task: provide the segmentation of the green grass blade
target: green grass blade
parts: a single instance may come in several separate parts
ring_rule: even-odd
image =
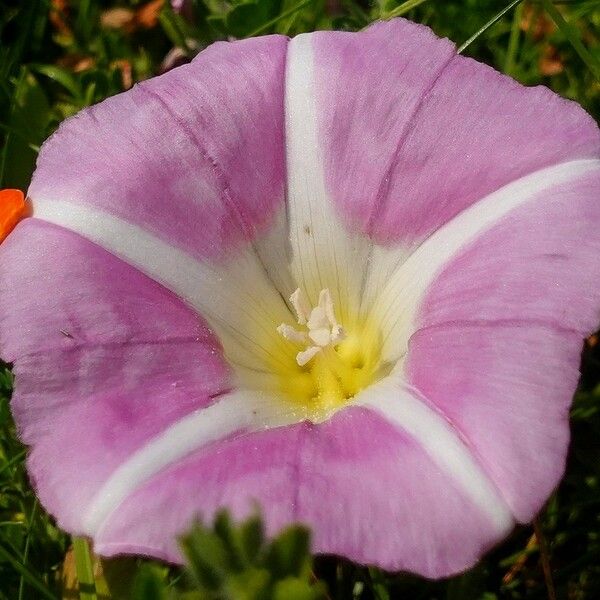
[[[28,567],[15,557],[0,543],[0,558],[11,564],[14,569],[22,576],[25,581],[41,595],[40,597],[52,600],[59,600],[46,586],[43,581],[38,578]]]
[[[504,72],[510,75],[514,69],[519,48],[520,27],[523,11],[523,2],[516,7],[514,12],[506,58],[504,66]]]
[[[306,6],[314,2],[316,0],[302,0],[301,2],[287,10],[282,12],[276,17],[265,23],[250,33],[247,37],[253,37],[260,34],[264,32],[277,23],[286,18],[297,13],[300,10]]]
[[[457,53],[461,53],[474,41],[488,29],[504,16],[508,12],[514,7],[519,4],[523,0],[514,0],[502,10],[493,17],[487,22],[469,38],[458,48]]]
[[[79,592],[80,600],[97,600],[95,581],[93,566],[89,545],[86,539],[79,537],[73,537],[73,549],[76,569],[79,586]]]
[[[30,516],[28,520],[28,525],[25,544],[24,548],[22,561],[25,566],[28,560],[32,529],[38,505],[38,501],[37,498],[34,502],[32,510]],[[22,600],[24,595],[25,585],[25,580],[22,574],[21,576],[19,585],[18,600]]]
[[[578,30],[571,23],[567,22],[551,1],[552,0],[541,0],[541,4],[554,22],[558,28],[571,44],[576,52],[594,75],[596,79],[600,80],[600,64],[584,45],[582,41]]]
[[[26,450],[24,450],[13,456],[0,467],[0,476],[7,470],[14,465],[20,462],[24,458],[26,454]]]
[[[428,0],[407,0],[392,10],[382,16],[383,19],[390,19],[396,17],[402,16],[414,8],[415,8],[427,1]]]

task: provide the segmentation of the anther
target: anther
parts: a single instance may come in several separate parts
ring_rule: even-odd
[[[297,289],[290,297],[290,301],[296,313],[298,324],[305,326],[306,331],[299,330],[287,324],[282,324],[276,329],[284,338],[292,342],[304,344],[308,347],[297,353],[296,360],[300,366],[304,366],[321,351],[325,348],[336,345],[346,337],[343,329],[336,320],[331,294],[327,288],[320,291],[318,305],[312,308],[301,290]]]

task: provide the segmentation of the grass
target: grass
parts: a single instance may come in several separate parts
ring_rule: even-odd
[[[165,69],[167,56],[175,47],[184,59],[214,40],[276,32],[290,35],[322,28],[360,30],[376,19],[402,15],[430,26],[439,34],[453,39],[463,52],[508,73],[526,85],[543,84],[582,104],[597,120],[600,116],[600,0],[526,1],[469,0],[440,2],[424,0],[366,2],[357,0],[261,0],[256,3],[212,0],[194,2],[194,20],[183,19],[158,0],[122,2],[94,0],[5,0],[0,11],[0,187],[27,188],[39,146],[64,118]],[[299,588],[319,598],[325,585],[329,599],[356,598],[387,600],[392,598],[466,600],[566,598],[573,600],[600,599],[600,343],[592,336],[582,352],[582,376],[571,414],[573,439],[565,478],[534,525],[522,527],[471,571],[453,579],[438,582],[361,567],[333,557],[318,557],[304,564]],[[24,466],[26,451],[17,440],[8,407],[12,382],[8,366],[0,368],[0,599],[55,598],[130,598],[209,597],[189,575],[157,563],[134,558],[101,562],[90,553],[85,539],[72,540],[44,513],[31,489]],[[227,580],[237,581],[247,575],[238,571]],[[247,568],[270,569],[265,562]],[[215,534],[202,530],[201,540]]]

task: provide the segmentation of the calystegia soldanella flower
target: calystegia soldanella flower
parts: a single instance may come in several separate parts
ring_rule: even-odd
[[[453,44],[408,21],[379,22],[361,33],[319,32],[288,39],[279,35],[212,45],[188,64],[67,119],[42,148],[29,193],[30,211],[0,246],[0,338],[2,358],[15,366],[13,409],[22,439],[30,446],[28,468],[42,503],[66,530],[91,537],[99,554],[140,553],[178,562],[177,537],[197,515],[207,519],[224,506],[240,519],[260,505],[270,533],[295,520],[312,527],[315,552],[342,554],[358,562],[439,577],[467,568],[517,524],[531,520],[562,476],[569,437],[568,410],[577,382],[581,339],[598,325],[600,302],[600,133],[583,109],[542,87],[525,88],[482,64],[456,54]]]

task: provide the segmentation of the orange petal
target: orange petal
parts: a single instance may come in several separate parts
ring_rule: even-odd
[[[0,191],[0,243],[4,240],[24,215],[25,213],[25,204],[24,195],[22,191],[15,189],[5,189]]]

